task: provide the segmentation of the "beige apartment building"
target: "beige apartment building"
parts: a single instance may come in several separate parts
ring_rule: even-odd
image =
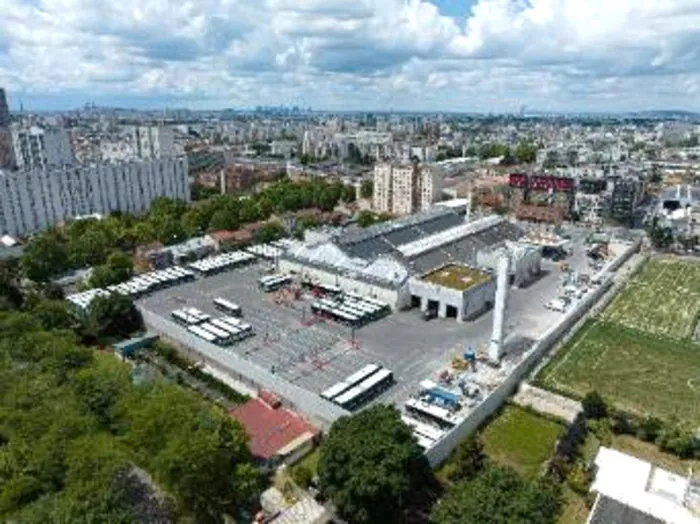
[[[427,166],[416,164],[391,164],[385,163],[376,165],[374,169],[374,184],[373,209],[377,212],[387,212],[397,216],[407,215],[427,209],[438,199],[440,191],[440,178],[436,171]]]

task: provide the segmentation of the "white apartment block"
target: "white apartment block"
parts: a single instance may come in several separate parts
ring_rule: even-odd
[[[392,180],[392,168],[391,164],[378,164],[374,167],[373,190],[373,208],[377,213],[387,212],[391,212],[393,206]]]
[[[133,128],[133,140],[134,148],[138,157],[144,159],[170,158],[176,155],[174,140],[174,135],[172,127],[162,126],[142,126]]]
[[[15,161],[19,170],[30,170],[56,166],[70,165],[75,161],[68,132],[62,128],[41,128],[33,126],[28,128],[13,127],[11,133]]]
[[[43,230],[73,217],[95,214],[107,214],[114,211],[120,211],[136,214],[144,213],[156,197],[167,197],[189,201],[188,167],[186,157],[141,162],[106,164],[87,166],[67,166],[26,171],[0,171],[0,233],[21,236]]]
[[[376,164],[374,171],[374,184],[373,209],[377,212],[387,212],[398,216],[407,215],[430,208],[434,202],[439,199],[441,186],[440,182],[441,178],[438,172],[430,167],[410,164]]]

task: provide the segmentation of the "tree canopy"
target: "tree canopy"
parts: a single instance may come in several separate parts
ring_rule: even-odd
[[[32,300],[32,315],[17,311],[0,312],[0,520],[14,522],[85,522],[162,523],[183,520],[198,522],[223,522],[223,515],[234,515],[253,501],[258,491],[258,477],[251,461],[243,429],[224,412],[206,404],[195,394],[158,379],[137,386],[133,383],[129,367],[108,354],[80,345],[72,331],[63,329],[62,313],[51,300]]]
[[[344,517],[354,523],[397,522],[401,513],[411,502],[411,495],[433,481],[432,472],[410,429],[404,424],[395,408],[388,406],[378,405],[353,416],[339,419],[331,428],[327,439],[321,447],[318,471],[321,489],[330,497]]]
[[[434,506],[430,519],[432,524],[528,524],[532,523],[545,524],[556,522],[561,505],[559,487],[548,480],[540,480],[533,483],[524,482],[512,469],[497,467],[489,467],[471,480],[460,481],[451,488],[443,499]]]
[[[42,284],[69,270],[93,266],[95,270],[90,285],[97,286],[111,285],[132,271],[126,262],[129,254],[137,244],[159,242],[170,245],[194,236],[221,229],[234,230],[251,223],[269,220],[274,214],[281,215],[307,209],[333,210],[342,201],[346,203],[354,202],[356,194],[354,187],[338,182],[328,182],[322,179],[295,182],[284,179],[261,190],[258,194],[248,197],[237,195],[213,195],[205,200],[198,200],[188,207],[184,202],[165,198],[156,198],[147,214],[137,217],[122,213],[116,213],[100,220],[96,219],[76,220],[33,236],[23,254],[21,264],[25,277]]]

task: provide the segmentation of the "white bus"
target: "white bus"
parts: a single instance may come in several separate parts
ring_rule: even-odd
[[[220,297],[213,300],[216,308],[225,312],[230,315],[238,317],[242,316],[242,310],[240,306],[226,299]]]
[[[198,326],[190,326],[187,330],[210,343],[217,343],[217,337],[209,331],[203,329]]]
[[[217,338],[216,342],[220,345],[230,345],[232,341],[232,335],[229,331],[219,328],[212,324],[207,322],[199,325],[200,328],[213,334]]]
[[[259,280],[259,286],[266,292],[270,292],[275,291],[286,285],[292,281],[291,277],[287,275],[276,275],[272,276],[268,276],[264,277]]]
[[[350,410],[355,409],[388,387],[393,383],[393,373],[386,368],[382,368],[359,384],[336,398],[335,402],[345,409]]]
[[[218,328],[227,332],[230,334],[233,341],[238,341],[245,338],[246,334],[241,329],[237,328],[226,322],[221,319],[211,319],[210,323]]]
[[[380,366],[373,364],[368,364],[353,374],[349,376],[344,380],[325,390],[321,395],[325,400],[333,400],[338,396],[366,379],[375,373],[380,369]]]
[[[234,327],[242,332],[247,335],[253,335],[253,327],[248,323],[244,322],[240,319],[236,317],[231,316],[227,316],[220,319],[220,320]]]

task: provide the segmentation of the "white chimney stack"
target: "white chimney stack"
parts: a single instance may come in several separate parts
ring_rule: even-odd
[[[221,169],[220,174],[220,193],[223,195],[227,194],[226,193],[226,176],[225,169]]]
[[[493,330],[489,350],[489,361],[495,365],[499,364],[504,352],[503,344],[504,334],[505,311],[507,303],[508,281],[509,259],[507,253],[504,253],[499,259],[498,265],[497,282],[494,311]]]

